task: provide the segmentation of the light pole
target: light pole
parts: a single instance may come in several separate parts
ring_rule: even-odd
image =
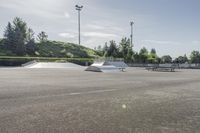
[[[131,28],[131,36],[130,34],[131,40],[131,45],[133,48],[133,28],[134,22],[132,21],[130,22]]]
[[[79,46],[81,42],[80,31],[80,11],[82,10],[83,6],[76,5],[75,7],[78,12],[78,25],[79,39]]]

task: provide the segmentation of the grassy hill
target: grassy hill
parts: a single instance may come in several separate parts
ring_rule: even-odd
[[[34,55],[30,55],[18,56],[14,54],[10,51],[5,49],[4,44],[3,46],[3,41],[4,40],[0,39],[0,66],[20,66],[20,65],[33,60],[41,61],[46,62],[44,61],[51,62],[72,62],[81,65],[86,65],[86,63],[91,64],[93,61],[95,57],[99,57],[102,55],[96,51],[92,49],[86,47],[71,43],[68,43],[56,41],[49,41],[42,43],[36,43],[36,50]]]
[[[37,49],[36,55],[40,56],[41,57],[59,57],[76,58],[89,58],[98,57],[99,55],[96,51],[86,47],[78,45],[71,43],[67,43],[55,41],[47,41],[49,42],[42,43],[38,43],[37,45],[38,51]]]
[[[28,56],[47,57],[68,58],[90,58],[99,57],[100,55],[98,52],[92,49],[79,45],[71,43],[68,43],[56,41],[46,41],[48,42],[40,43],[36,43],[37,51],[36,49],[35,55],[25,55]],[[3,45],[3,41],[4,40],[0,39],[0,56],[15,56],[13,53],[9,51],[4,49]]]

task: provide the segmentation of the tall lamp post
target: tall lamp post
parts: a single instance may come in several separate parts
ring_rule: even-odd
[[[131,28],[131,36],[130,34],[131,40],[131,45],[133,48],[133,28],[134,22],[132,21],[130,22]]]
[[[78,28],[79,36],[78,41],[79,39],[79,46],[81,42],[80,31],[80,11],[82,10],[83,6],[76,5],[75,7],[78,12]]]

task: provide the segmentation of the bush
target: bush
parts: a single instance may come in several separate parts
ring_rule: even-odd
[[[93,59],[89,58],[55,58],[39,57],[9,57],[4,56],[0,57],[0,66],[21,66],[23,64],[27,63],[27,62],[35,60],[39,62],[70,62],[80,65],[85,66],[87,64],[89,65],[93,63]]]
[[[24,58],[20,59],[14,59],[10,58],[12,59],[0,59],[0,66],[20,66],[25,63],[33,60]]]

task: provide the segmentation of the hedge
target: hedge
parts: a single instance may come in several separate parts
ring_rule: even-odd
[[[90,58],[57,58],[41,57],[14,57],[4,56],[0,56],[0,66],[21,66],[23,64],[27,63],[27,62],[35,60],[39,62],[70,62],[80,65],[85,66],[87,64],[89,65],[93,63],[94,59]]]

